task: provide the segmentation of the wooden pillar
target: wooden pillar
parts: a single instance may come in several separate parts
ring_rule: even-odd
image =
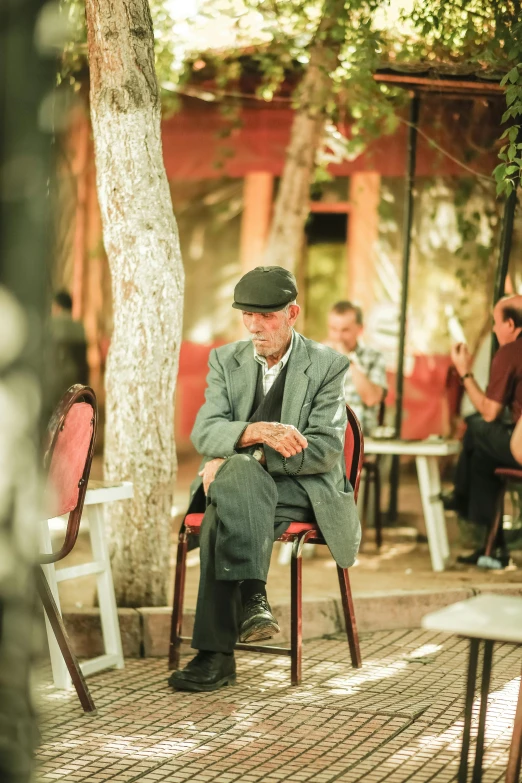
[[[374,250],[378,235],[380,188],[380,175],[375,172],[354,173],[350,179],[350,200],[351,208],[348,220],[348,240],[347,247],[348,257],[347,296],[361,306],[365,315],[374,304],[376,295],[376,284]]]
[[[263,263],[263,256],[271,220],[273,192],[273,175],[266,172],[253,172],[246,175],[244,181],[244,193],[243,200],[244,204],[241,228],[240,251],[242,274]]]
[[[102,322],[103,300],[103,265],[107,263],[103,248],[101,217],[97,196],[94,151],[91,144],[86,176],[86,259],[84,281],[84,303],[83,320],[88,343],[88,360],[90,375],[90,382],[99,399],[103,399],[103,383],[101,361],[101,343],[100,326]]]
[[[77,184],[75,229],[74,233],[73,250],[72,298],[73,304],[72,317],[77,320],[82,318],[84,310],[84,286],[86,246],[87,207],[88,185],[88,174],[87,170],[89,154],[90,123],[86,113],[82,110],[79,114],[75,131],[75,153],[73,169]]]

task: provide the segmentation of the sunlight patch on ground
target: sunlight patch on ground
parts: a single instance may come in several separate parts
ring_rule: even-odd
[[[357,670],[353,670],[346,676],[335,676],[323,684],[331,688],[330,692],[335,693],[352,694],[360,691],[362,686],[368,683],[397,676],[400,672],[405,670],[408,666],[407,662],[403,660],[397,660],[388,662],[374,661],[364,664],[362,669]],[[346,671],[345,665],[339,667]]]
[[[405,658],[410,659],[417,659],[424,658],[428,657],[433,658],[435,653],[440,652],[443,648],[443,644],[437,644],[429,643],[421,646],[406,655]]]

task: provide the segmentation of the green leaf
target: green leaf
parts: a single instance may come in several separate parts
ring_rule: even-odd
[[[506,165],[502,163],[496,166],[493,172],[493,175],[498,184],[502,179],[503,180],[505,173]]]
[[[508,78],[510,82],[514,84],[518,81],[519,76],[519,72],[518,65],[511,69],[507,75]]]

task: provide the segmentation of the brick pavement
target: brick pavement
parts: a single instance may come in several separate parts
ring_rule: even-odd
[[[293,689],[289,684],[289,659],[243,653],[238,655],[238,685],[208,694],[173,693],[166,684],[166,661],[152,659],[128,660],[125,670],[105,672],[88,679],[98,712],[93,716],[84,716],[75,695],[56,692],[46,681],[39,686],[42,740],[39,752],[39,783],[47,781],[142,783],[277,783],[284,781],[323,783],[406,783],[448,782],[456,779],[462,729],[463,691],[467,652],[467,642],[422,630],[375,632],[362,636],[363,669],[351,670],[346,644],[339,638],[305,643],[303,685]],[[496,646],[487,724],[484,783],[503,780],[519,682],[521,652],[508,644]]]

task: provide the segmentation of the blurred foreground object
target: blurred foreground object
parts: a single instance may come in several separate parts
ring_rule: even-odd
[[[32,564],[34,557],[34,523],[38,516],[38,477],[35,442],[39,412],[39,391],[36,378],[16,362],[27,336],[26,323],[21,309],[4,288],[0,288],[0,570],[0,780],[4,783],[27,781],[31,776],[33,751],[37,740],[37,731],[29,689],[29,679],[34,647],[34,605]]]
[[[57,4],[40,0],[3,0],[0,4],[0,470],[0,780],[4,783],[24,783],[32,778],[34,749],[37,739],[36,723],[29,690],[29,682],[36,627],[33,575],[36,523],[41,515],[38,460],[42,403],[41,386],[44,350],[44,326],[48,281],[48,191],[52,120],[48,115],[55,74],[53,59],[59,40]]]
[[[493,662],[493,650],[495,642],[522,646],[522,599],[518,597],[484,594],[449,606],[423,617],[422,627],[434,631],[455,634],[470,640],[461,759],[458,774],[458,783],[466,783],[468,776],[469,755],[475,693],[479,668],[479,651],[483,646],[479,719],[478,723],[472,779],[472,783],[481,783],[483,775],[483,764],[486,735],[486,717]],[[505,779],[505,783],[518,783],[522,757],[522,683],[518,698]]]

